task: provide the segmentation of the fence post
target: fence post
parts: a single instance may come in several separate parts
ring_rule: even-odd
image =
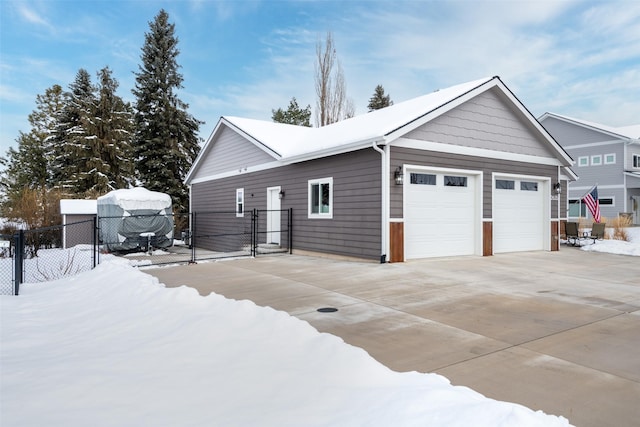
[[[196,244],[195,240],[196,230],[197,229],[196,224],[196,213],[193,211],[190,215],[190,228],[189,226],[190,232],[189,241],[191,249],[191,259],[190,263],[196,263]]]
[[[97,216],[93,216],[93,244],[92,265],[93,263],[92,268],[95,268],[97,264],[97,259],[98,245],[97,246],[98,237],[97,239],[98,233],[98,223]]]
[[[251,236],[251,256],[254,257],[257,255],[257,232],[258,214],[257,209],[254,208],[252,211],[251,222],[252,220],[251,229],[252,229]]]
[[[288,238],[289,254],[292,254],[292,245],[293,239],[292,234],[292,227],[293,221],[292,216],[293,212],[293,208],[290,207],[288,210]]]
[[[23,274],[24,252],[24,230],[19,230],[14,236],[14,244],[15,248],[14,257],[14,268],[15,272],[14,277],[15,277],[14,288],[14,294],[19,296],[19,286],[23,281]]]

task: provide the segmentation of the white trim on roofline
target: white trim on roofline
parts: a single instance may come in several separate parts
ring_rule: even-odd
[[[565,147],[566,150],[570,150],[575,149],[592,147],[610,145],[618,144],[622,144],[626,143],[626,141],[620,140],[617,140],[613,141],[609,141],[590,143],[585,144],[573,145]]]
[[[613,185],[597,185],[598,189],[621,189],[625,188],[625,184],[617,184]],[[595,186],[571,186],[570,185],[569,190],[574,191],[572,190],[579,191],[577,190],[584,191],[589,190],[593,188]]]
[[[558,166],[566,166],[561,161],[556,158],[548,158],[530,155],[521,154],[471,147],[433,142],[420,140],[416,140],[405,138],[398,138],[390,145],[398,147],[455,154],[466,155],[479,157],[539,164]]]
[[[633,139],[623,134],[617,133],[617,129],[606,129],[608,126],[596,123],[591,123],[577,119],[549,112],[545,112],[538,120],[541,122],[547,118],[552,118],[587,129],[601,133],[609,135],[622,139],[626,140]]]
[[[201,177],[193,180],[188,183],[190,184],[194,184],[226,178],[242,175],[247,173],[251,173],[275,168],[280,167],[285,165],[281,162],[276,161],[258,165],[245,167],[240,169],[236,169],[219,173],[218,174]]]
[[[202,157],[207,156],[210,149],[210,145],[223,125],[234,131],[263,151],[276,159],[282,158],[279,154],[262,143],[232,123],[224,117],[220,117],[220,118],[214,129],[197,156],[193,163],[184,180],[185,183],[192,183],[191,178],[199,168]],[[195,181],[197,182],[201,182],[201,178]]]

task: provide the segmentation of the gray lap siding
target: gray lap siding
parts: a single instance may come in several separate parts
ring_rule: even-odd
[[[483,219],[492,219],[492,173],[498,173],[519,174],[536,176],[551,177],[552,182],[557,181],[558,167],[554,166],[476,157],[472,156],[428,151],[397,147],[391,147],[391,170],[405,164],[412,165],[429,166],[442,168],[465,169],[483,172]],[[402,186],[391,185],[390,206],[390,218],[403,218],[403,195]],[[550,205],[551,211],[551,218],[558,218],[557,200],[552,200]],[[565,207],[563,204],[560,217],[565,215]]]
[[[380,258],[381,233],[380,154],[369,149],[284,166],[256,172],[243,173],[232,177],[192,184],[192,211],[198,215],[198,224],[205,220],[197,213],[207,211],[235,211],[236,188],[244,188],[245,218],[230,221],[244,224],[252,209],[267,209],[267,188],[279,186],[286,193],[281,202],[281,209],[293,209],[293,248],[370,259]],[[333,178],[333,219],[308,219],[308,180],[328,178]]]

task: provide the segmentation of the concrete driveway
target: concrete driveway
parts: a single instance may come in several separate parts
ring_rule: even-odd
[[[444,258],[393,264],[381,264],[293,255],[279,255],[146,270],[168,286],[188,285],[195,288],[203,295],[215,292],[233,299],[249,299],[260,305],[282,310],[308,322],[320,331],[340,336],[348,343],[363,348],[380,362],[396,371],[436,372],[449,378],[453,384],[467,386],[491,398],[520,403],[530,408],[564,416],[577,426],[640,426],[640,258],[594,253],[562,247],[560,252],[533,252],[481,257]],[[317,312],[322,307],[338,308],[332,313]]]

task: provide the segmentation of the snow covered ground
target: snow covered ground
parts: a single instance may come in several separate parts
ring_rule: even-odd
[[[251,302],[230,300],[215,294],[202,298],[193,288],[166,288],[154,278],[135,268],[125,259],[105,258],[96,269],[53,281],[21,285],[21,296],[0,296],[0,426],[14,426],[352,426],[569,426],[567,419],[533,411],[520,405],[488,399],[466,387],[453,387],[445,377],[434,374],[393,372],[373,359],[363,350],[344,343],[340,338],[317,331],[307,323],[282,312],[257,306]],[[585,250],[640,255],[640,228],[629,229],[632,242],[603,241],[581,247]]]
[[[590,240],[585,241],[580,249],[585,251],[600,252],[624,255],[636,256],[640,256],[640,227],[631,227],[625,229],[629,237],[629,241],[625,241],[608,239],[598,241],[594,243]]]

